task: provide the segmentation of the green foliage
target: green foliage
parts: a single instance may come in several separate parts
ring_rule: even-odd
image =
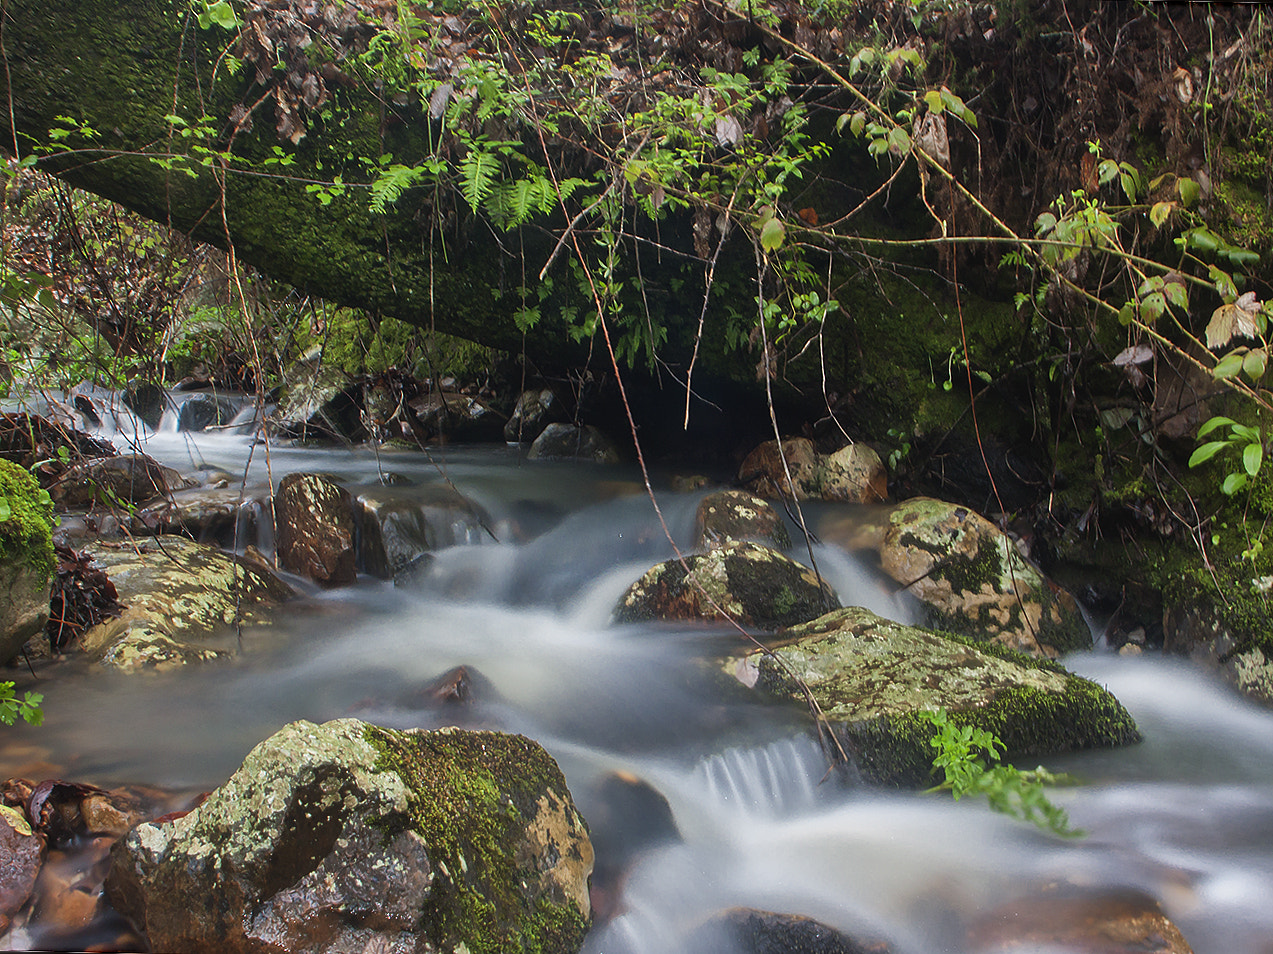
[[[943,771],[944,779],[933,791],[950,791],[956,800],[968,795],[985,797],[992,809],[1033,824],[1045,831],[1064,837],[1080,837],[1083,833],[1070,825],[1066,812],[1046,798],[1045,787],[1069,781],[1040,767],[1032,771],[1023,772],[1011,765],[998,764],[1004,745],[994,734],[974,726],[953,723],[945,709],[919,712],[920,718],[932,725],[936,731],[929,743],[936,751],[932,766]]]
[[[42,694],[28,691],[20,699],[15,696],[15,684],[11,681],[0,681],[0,722],[12,726],[19,716],[29,724],[40,725],[43,719],[41,705],[43,698]]]

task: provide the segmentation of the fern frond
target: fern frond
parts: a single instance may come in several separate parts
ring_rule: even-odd
[[[461,183],[462,194],[475,213],[492,192],[492,184],[499,167],[498,160],[496,156],[474,143],[460,163]]]

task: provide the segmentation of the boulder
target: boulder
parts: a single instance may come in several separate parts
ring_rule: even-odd
[[[195,392],[181,399],[178,413],[177,430],[182,431],[200,431],[229,424],[234,418],[237,412],[233,404],[211,392]]]
[[[822,499],[841,502],[876,503],[887,498],[887,472],[877,453],[864,444],[850,444],[829,455],[819,454],[811,441],[805,438],[790,438],[780,442],[772,440],[759,445],[744,460],[739,470],[738,479],[746,489],[761,497],[773,499]]]
[[[109,457],[116,454],[116,449],[111,443],[37,415],[21,413],[1,413],[0,418],[0,456],[26,469],[36,469],[44,486],[67,468],[61,462],[63,458]]]
[[[280,482],[274,501],[277,558],[280,566],[289,571],[313,580],[325,588],[353,583],[356,577],[355,520],[352,498],[348,491],[331,480],[319,474],[294,473],[287,476]]]
[[[51,499],[27,470],[0,458],[0,566],[0,592],[5,596],[0,602],[0,664],[8,662],[18,654],[27,640],[43,631],[49,617],[51,586],[55,565],[51,533],[55,519]]]
[[[880,549],[881,568],[927,607],[927,625],[1037,655],[1053,656],[1092,647],[1092,635],[1071,594],[1053,584],[1019,552],[1011,539],[988,520],[965,507],[921,496],[901,503],[889,512]]]
[[[452,546],[479,543],[488,536],[484,527],[491,526],[492,520],[485,511],[447,484],[435,484],[399,492],[387,488],[365,491],[356,496],[360,525],[359,553],[364,571],[382,578],[392,578],[426,553]]]
[[[0,866],[0,935],[7,931],[14,916],[20,911],[32,894],[44,853],[44,841],[33,831],[23,812],[6,805],[0,805],[0,857],[4,857],[4,864]]]
[[[615,610],[616,622],[667,620],[723,621],[722,610],[744,627],[770,630],[809,620],[840,604],[835,592],[810,569],[774,549],[753,542],[736,542],[685,557],[685,565],[675,559],[656,565],[626,591]]]
[[[502,439],[506,418],[477,398],[459,392],[431,391],[410,401],[409,406],[415,415],[418,426],[425,435],[458,442],[497,441]]]
[[[93,543],[84,549],[108,574],[125,608],[120,617],[97,624],[81,635],[81,647],[108,666],[130,672],[146,669],[166,669],[192,662],[208,661],[228,655],[227,651],[206,644],[232,627],[237,619],[247,619],[294,595],[290,587],[265,570],[212,547],[177,536],[162,536],[131,544]]]
[[[322,439],[349,442],[362,440],[366,436],[361,405],[361,389],[342,370],[315,362],[300,367],[295,379],[289,383],[279,418],[279,432],[284,436],[302,439]]]
[[[268,500],[257,494],[246,494],[237,486],[203,487],[179,491],[141,507],[134,515],[131,525],[133,533],[152,534],[178,533],[202,542],[232,547],[257,538],[259,525],[268,505]]]
[[[509,443],[526,443],[533,442],[549,423],[560,423],[566,418],[565,408],[550,388],[524,390],[519,396],[512,413],[504,429],[504,438]]]
[[[175,470],[161,464],[144,454],[126,454],[105,458],[88,460],[71,466],[48,490],[59,507],[70,509],[88,508],[100,505],[108,507],[143,503],[187,487],[186,480]]]
[[[759,541],[783,550],[790,546],[790,538],[782,518],[768,502],[746,491],[724,490],[715,492],[703,498],[696,513],[694,543],[695,549],[715,547],[731,542],[750,540]]]
[[[618,448],[605,434],[592,425],[577,426],[567,423],[551,423],[546,426],[532,444],[527,454],[529,460],[579,460],[607,464],[617,464],[621,458]]]
[[[593,849],[557,765],[540,746],[520,736],[455,730],[397,732],[346,719],[321,725],[293,722],[251,751],[238,771],[197,808],[178,820],[140,825],[114,847],[106,891],[113,905],[146,933],[152,950],[203,952],[438,952],[540,951],[570,954],[581,946],[590,916],[587,884]]]
[[[1164,914],[1153,898],[1136,889],[1080,889],[1064,887],[1059,890],[1008,902],[982,915],[968,928],[969,954],[999,954],[1003,952],[1045,950],[1093,952],[1099,954],[1193,954],[1192,949],[1179,930]]]
[[[725,668],[739,680],[766,694],[806,704],[801,682],[814,697],[865,780],[893,786],[922,787],[932,783],[932,727],[914,716],[918,711],[946,709],[957,724],[971,724],[996,734],[1005,744],[1008,758],[1118,745],[1140,741],[1134,721],[1113,696],[1098,685],[1071,674],[1058,665],[997,646],[891,622],[858,606],[832,612],[807,624],[784,630],[771,653],[756,652],[727,661]]]
[[[167,392],[157,384],[132,379],[127,385],[122,396],[122,402],[133,414],[152,430],[158,429],[168,402]]]

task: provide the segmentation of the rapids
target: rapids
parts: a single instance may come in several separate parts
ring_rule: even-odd
[[[258,486],[298,469],[332,473],[348,485],[375,486],[386,472],[420,485],[446,479],[491,514],[493,538],[439,552],[420,590],[363,577],[351,588],[323,592],[292,578],[304,599],[287,606],[272,625],[244,629],[237,664],[124,677],[69,662],[41,670],[45,725],[3,729],[0,772],[42,761],[63,777],[107,786],[133,781],[202,790],[224,781],[252,746],[289,720],[353,716],[397,727],[461,723],[527,734],[556,756],[600,844],[624,844],[622,898],[586,942],[589,954],[692,954],[688,932],[721,908],[738,905],[811,916],[858,936],[888,937],[903,954],[961,954],[968,923],[1006,901],[1058,882],[1097,887],[1142,889],[1157,899],[1199,954],[1269,954],[1273,944],[1273,713],[1256,708],[1199,670],[1153,656],[1123,658],[1098,652],[1065,661],[1071,668],[1109,687],[1136,717],[1146,740],[1139,747],[1054,758],[1047,767],[1077,773],[1087,784],[1053,793],[1087,837],[1060,841],[965,800],[875,791],[830,780],[801,713],[766,705],[722,684],[709,672],[713,653],[734,638],[726,631],[686,627],[609,625],[609,612],[626,585],[672,552],[636,474],[622,470],[524,461],[515,449],[471,446],[420,453],[257,446],[236,430],[194,434],[162,428],[141,440],[142,450],[179,469],[220,468]],[[911,607],[840,549],[818,546],[818,565],[843,600],[907,621]],[[604,780],[617,771],[642,779],[667,798],[679,837],[652,838],[643,813],[617,814],[604,803]],[[438,709],[421,701],[419,689],[460,664],[480,674],[473,706]],[[657,494],[672,537],[686,547],[699,494]]]

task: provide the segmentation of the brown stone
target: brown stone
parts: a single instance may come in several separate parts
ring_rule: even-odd
[[[21,811],[7,806],[0,806],[0,858],[3,862],[0,866],[0,935],[8,930],[14,916],[26,903],[33,891],[40,868],[44,842],[33,830]]]
[[[782,442],[780,451],[778,441],[767,441],[756,448],[744,459],[739,471],[739,479],[745,488],[758,496],[770,499],[790,499],[803,500],[818,496],[817,454],[812,442],[805,438],[790,438]]]
[[[317,474],[289,474],[280,484],[274,502],[277,537],[277,555],[280,566],[328,587],[350,584],[356,579],[355,522],[352,498],[346,490],[327,478]]]

